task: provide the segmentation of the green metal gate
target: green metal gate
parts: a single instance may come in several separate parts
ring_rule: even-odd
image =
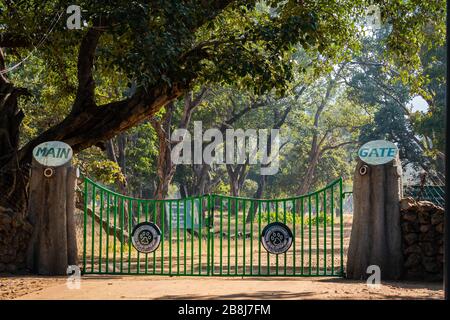
[[[214,194],[180,199],[160,200],[137,199],[113,192],[85,177],[84,190],[83,247],[83,274],[134,274],[157,275],[216,276],[343,276],[343,191],[341,178],[331,183],[324,188],[313,193],[291,198],[268,200],[226,196]],[[292,233],[292,245],[286,253],[276,255],[268,253],[261,244],[261,232],[266,225],[276,221],[281,222],[288,226]],[[159,247],[153,253],[140,253],[133,247],[130,235],[134,226],[142,222],[153,222],[158,225],[161,231],[161,241]]]

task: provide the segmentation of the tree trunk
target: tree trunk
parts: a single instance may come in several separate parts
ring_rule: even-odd
[[[155,194],[156,199],[163,199],[167,196],[170,183],[171,183],[176,170],[176,164],[172,162],[171,153],[174,142],[171,140],[172,120],[173,114],[175,111],[175,104],[171,101],[166,107],[166,112],[161,120],[159,121],[153,118],[150,121],[156,132],[158,137],[159,149],[157,175],[158,173],[158,182]],[[184,96],[184,100],[183,111],[178,126],[179,129],[186,129],[189,125],[193,111],[198,107],[207,91],[207,90],[204,86],[194,98],[192,92],[186,93]]]
[[[307,170],[301,180],[301,185],[298,191],[298,195],[303,195],[310,191],[311,187],[313,181],[316,168],[318,163],[319,157],[318,152],[312,150],[311,153],[312,153],[310,157],[309,158]]]
[[[105,142],[105,149],[108,159],[118,164],[124,178],[124,179],[117,178],[115,182],[119,193],[123,195],[129,195],[128,192],[126,174],[125,149],[126,145],[126,135],[123,133],[117,137],[117,142],[118,155],[117,157],[114,144],[113,139],[109,139],[109,140]],[[121,201],[119,201],[118,206],[118,212],[124,212],[124,222],[122,226],[122,219],[119,219],[119,227],[123,229],[128,230],[129,215],[127,206],[122,207],[123,205]]]
[[[171,158],[171,149],[170,132],[173,112],[175,107],[173,103],[169,103],[166,108],[166,112],[161,120],[151,119],[151,123],[157,133],[159,150],[157,165],[157,170],[158,180],[157,187],[155,191],[155,198],[159,200],[165,199],[168,193],[169,186],[175,173],[176,167]]]
[[[204,163],[202,164],[194,164],[193,166],[194,178],[192,188],[192,195],[197,195],[195,196],[206,194],[208,189],[208,184],[210,181],[210,172],[212,168],[209,164]]]
[[[53,175],[50,177],[44,177],[43,172],[46,167],[40,165],[35,161],[30,182],[29,219],[34,228],[28,249],[27,256],[27,265],[29,269],[36,273],[46,275],[65,275],[68,265],[77,265],[77,251],[74,219],[76,176],[76,168],[69,166],[53,167]]]
[[[226,166],[229,179],[230,187],[230,194],[233,196],[238,197],[246,179],[248,173],[249,159],[247,158],[246,162],[243,164],[231,165],[227,164]]]
[[[18,158],[19,134],[20,124],[24,117],[23,113],[18,107],[18,96],[26,94],[26,90],[21,88],[16,87],[0,74],[0,188],[1,192],[0,199],[0,206],[11,209],[23,219],[25,216],[27,201],[27,195],[26,190],[29,177],[28,165],[21,165]],[[0,70],[2,70],[3,53],[0,48]]]
[[[0,272],[7,271],[12,272],[25,267],[26,251],[27,245],[32,231],[32,227],[26,219],[26,211],[28,198],[27,189],[29,178],[30,164],[20,164],[18,160],[19,134],[19,130],[21,122],[24,116],[23,112],[18,108],[18,97],[27,94],[26,90],[15,86],[7,80],[4,74],[0,74]],[[0,70],[4,70],[3,50],[0,47]]]
[[[400,160],[397,158],[388,164],[375,166],[367,165],[359,160],[354,174],[353,189],[353,197],[354,205],[353,222],[347,264],[347,277],[353,279],[364,279],[368,277],[367,266],[376,265],[380,267],[382,279],[397,279],[401,276],[403,259],[402,255],[401,240],[400,213],[399,203],[402,196],[402,169]],[[368,169],[366,175],[361,175],[360,168],[365,165]]]
[[[258,187],[255,193],[254,198],[257,199],[262,199],[263,194],[264,190],[267,180],[267,176],[265,175],[261,175],[258,181]],[[255,216],[258,211],[257,201],[253,206],[253,209],[249,210],[246,219],[246,223],[251,223],[254,219]]]

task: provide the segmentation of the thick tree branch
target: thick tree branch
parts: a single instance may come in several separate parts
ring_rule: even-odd
[[[320,153],[321,155],[326,152],[326,151],[336,149],[345,146],[345,145],[354,144],[358,143],[358,141],[354,141],[354,140],[352,141],[348,141],[340,143],[336,145],[333,145],[327,146],[323,148],[322,149]]]
[[[95,84],[93,76],[93,72],[95,53],[101,33],[103,32],[95,28],[90,28],[84,36],[81,43],[78,56],[78,87],[75,101],[72,109],[72,113],[79,113],[82,109],[95,106],[95,98],[94,96]]]
[[[163,82],[156,83],[154,86],[137,91],[132,97],[100,106],[96,106],[93,102],[92,89],[93,84],[92,77],[92,65],[98,38],[103,31],[96,27],[94,31],[90,29],[83,40],[83,44],[80,48],[81,61],[79,61],[79,93],[72,111],[62,122],[46,131],[25,145],[19,152],[19,161],[24,163],[31,162],[31,150],[40,143],[51,140],[63,141],[71,145],[75,153],[87,148],[97,143],[111,138],[119,133],[136,125],[140,122],[152,116],[165,105],[184,94],[189,88],[191,81],[195,78],[195,74],[174,75],[171,86]],[[201,2],[204,13],[201,18],[196,20],[191,29],[195,30],[218,15],[233,1],[229,0],[225,1],[216,0]],[[198,61],[202,58],[191,56],[189,58]],[[178,61],[182,64],[181,57]],[[84,108],[87,104],[90,108]],[[85,52],[87,57],[82,56]]]

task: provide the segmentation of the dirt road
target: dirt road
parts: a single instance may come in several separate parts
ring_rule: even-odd
[[[0,292],[15,288],[16,293],[0,295],[4,299],[16,298],[21,299],[443,299],[443,293],[441,283],[431,283],[395,282],[383,283],[380,289],[370,288],[363,282],[334,278],[247,278],[189,277],[177,278],[151,276],[82,276],[80,289],[69,289],[66,284],[66,278],[38,278],[34,277],[16,278],[0,278]]]

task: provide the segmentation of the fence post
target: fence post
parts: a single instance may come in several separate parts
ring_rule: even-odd
[[[36,147],[33,152],[33,159],[29,193],[29,219],[34,228],[27,252],[27,266],[34,273],[46,275],[65,275],[68,265],[77,265],[77,251],[74,216],[75,204],[75,192],[77,176],[77,169],[71,165],[72,151],[69,146],[61,142],[47,142]]]
[[[382,279],[397,279],[401,276],[403,259],[402,255],[401,244],[400,210],[399,206],[402,195],[402,168],[398,155],[394,160],[382,165],[369,165],[359,160],[354,174],[353,189],[353,196],[354,208],[352,228],[347,263],[347,278],[362,279],[368,278],[367,267],[371,265],[376,265],[380,267]]]

